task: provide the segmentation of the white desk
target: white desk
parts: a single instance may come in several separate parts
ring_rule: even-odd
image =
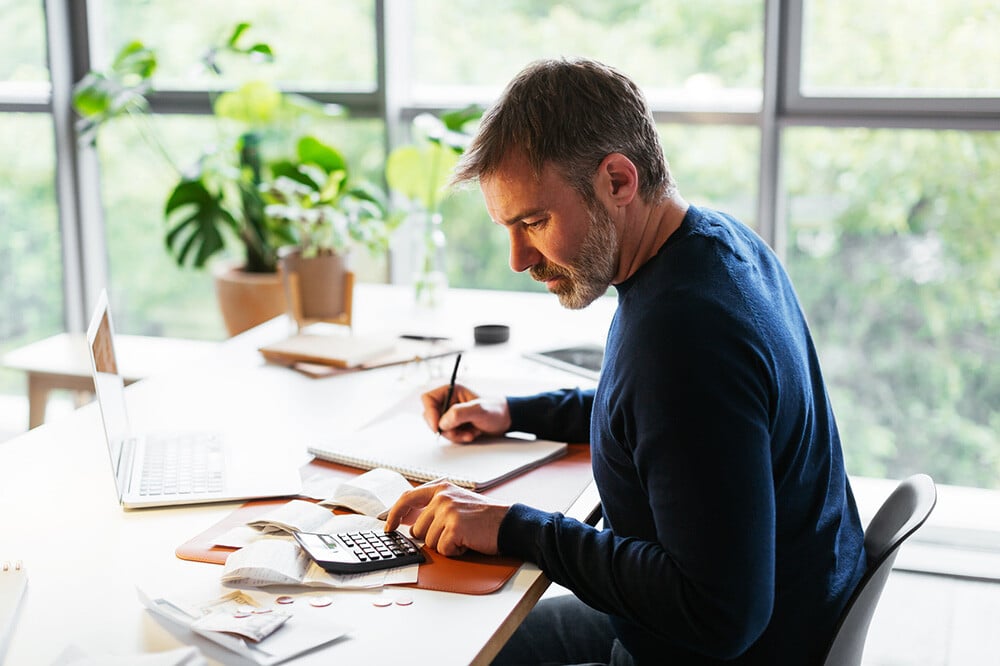
[[[5,367],[26,372],[28,382],[29,428],[33,428],[44,422],[49,392],[61,389],[92,396],[94,389],[86,338],[82,333],[61,333],[11,351],[3,356],[2,363]],[[209,355],[217,348],[217,342],[128,335],[117,335],[116,340],[116,355],[126,384],[167,371],[179,362],[188,363]],[[86,401],[77,399],[77,407]]]
[[[222,567],[176,559],[174,548],[230,514],[235,504],[123,512],[115,498],[96,406],[91,403],[63,419],[43,425],[0,446],[0,559],[23,558],[31,578],[5,661],[10,666],[49,664],[70,644],[94,655],[158,652],[181,645],[177,638],[143,609],[136,597],[135,585],[194,599],[207,599],[231,591],[218,583]],[[138,382],[126,390],[133,418],[148,427],[237,427],[305,459],[305,445],[331,429],[360,425],[426,382],[446,381],[452,360],[381,369],[326,379],[310,379],[289,369],[263,364],[255,348],[288,333],[291,324],[280,318],[224,343],[213,358],[180,374],[162,375]],[[443,311],[429,314],[414,310],[410,289],[360,284],[356,296],[355,332],[445,331],[470,341],[460,378],[475,387],[475,376],[503,376],[539,388],[588,382],[519,357],[520,351],[569,342],[602,342],[614,303],[605,301],[579,313],[562,310],[553,296],[452,291]],[[297,660],[295,664],[364,663],[464,664],[487,663],[548,585],[536,567],[526,564],[495,594],[476,596],[408,589],[413,605],[375,608],[369,592],[332,592],[331,621],[355,627],[348,637]],[[512,324],[511,342],[504,346],[472,348],[472,325],[488,322]],[[583,518],[595,507],[597,499],[592,486],[566,512]],[[198,644],[213,663],[238,663],[231,655],[204,642]]]

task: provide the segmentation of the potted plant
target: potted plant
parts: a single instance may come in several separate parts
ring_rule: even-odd
[[[388,217],[384,193],[372,183],[352,176],[346,159],[339,151],[310,135],[298,140],[295,158],[274,163],[271,167],[273,180],[261,184],[265,221],[275,227],[288,230],[295,243],[279,250],[279,265],[286,297],[293,317],[301,327],[304,321],[319,320],[350,324],[353,276],[348,270],[348,257],[353,248],[364,248],[373,253],[385,252],[393,225]]]
[[[269,159],[271,144],[293,143],[298,126],[310,117],[343,116],[341,107],[324,105],[304,97],[281,92],[265,80],[252,80],[212,98],[213,115],[219,122],[221,135],[231,138],[205,148],[196,163],[180,170],[151,127],[139,117],[149,111],[148,98],[157,64],[155,52],[136,41],[124,46],[106,71],[92,71],[74,87],[74,104],[80,116],[78,127],[81,141],[93,142],[101,125],[121,116],[137,119],[141,134],[178,174],[178,180],[165,200],[164,215],[166,220],[165,245],[180,267],[204,268],[214,260],[216,289],[227,330],[233,335],[287,310],[278,270],[278,248],[297,242],[296,231],[279,217],[267,217],[260,184],[275,179],[288,162],[288,158]],[[273,50],[264,42],[248,42],[249,23],[240,23],[218,44],[208,49],[200,61],[209,74],[221,74],[221,61],[228,57],[251,58],[266,62],[273,61]],[[242,260],[236,265],[217,261],[233,243],[242,248]]]
[[[414,263],[413,277],[418,304],[433,307],[439,303],[448,284],[444,261],[446,240],[442,227],[441,204],[451,172],[471,139],[468,128],[482,116],[483,109],[475,104],[464,108],[443,113],[438,117],[428,113],[418,115],[413,122],[413,143],[395,148],[388,156],[385,173],[387,185],[403,199],[402,219],[419,238],[414,244],[417,252]]]

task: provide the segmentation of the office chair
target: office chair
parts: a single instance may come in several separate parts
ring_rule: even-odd
[[[877,604],[901,544],[923,525],[936,504],[936,488],[932,479],[924,474],[916,474],[902,481],[882,505],[865,530],[864,542],[867,558],[866,572],[852,594],[841,616],[824,661],[824,666],[860,666],[869,626]]]

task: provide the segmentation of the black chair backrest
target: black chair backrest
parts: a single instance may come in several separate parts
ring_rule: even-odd
[[[824,661],[824,666],[860,666],[869,625],[901,544],[924,523],[936,504],[936,488],[932,479],[927,474],[916,474],[902,481],[882,505],[865,530],[865,544],[867,559],[867,569],[844,609]]]

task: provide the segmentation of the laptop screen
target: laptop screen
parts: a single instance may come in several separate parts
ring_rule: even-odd
[[[128,439],[130,427],[126,410],[123,378],[118,372],[114,346],[114,330],[106,292],[102,290],[88,329],[87,337],[92,366],[96,394],[101,414],[117,488],[120,498],[125,484],[129,457],[124,449],[125,443]]]

